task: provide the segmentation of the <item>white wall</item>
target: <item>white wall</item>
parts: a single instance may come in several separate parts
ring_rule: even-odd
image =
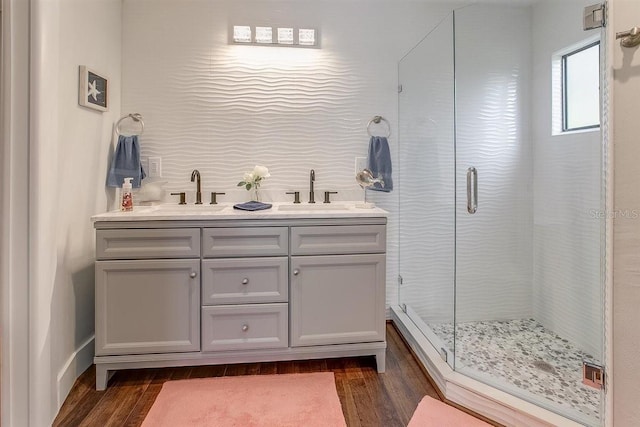
[[[640,363],[638,352],[640,345],[640,280],[640,218],[629,218],[619,217],[614,220],[613,251],[613,401],[614,426],[619,427],[632,427],[640,425],[640,385],[639,381]],[[614,160],[614,212],[621,211],[640,212],[640,199],[638,189],[638,164],[640,157],[640,146],[638,139],[640,128],[637,111],[640,94],[640,51],[636,48],[622,48],[616,41],[613,53],[613,114],[612,118]],[[628,30],[634,26],[640,25],[640,3],[635,0],[615,0],[610,2],[613,8],[610,18],[609,34]]]
[[[601,133],[597,131],[552,135],[552,56],[557,52],[598,34],[600,30],[582,31],[583,7],[594,3],[589,0],[542,0],[533,5],[533,65],[532,80],[533,84],[532,111],[534,216],[533,301],[534,317],[547,328],[570,340],[597,359],[602,361],[602,323],[601,234],[602,219],[596,217],[601,211]]]
[[[112,127],[120,114],[121,0],[38,0],[32,2],[32,35],[30,189],[30,308],[30,425],[41,426],[50,424],[77,376],[92,363],[94,320],[94,236],[90,216],[106,209],[107,202],[104,184],[110,149]],[[78,106],[78,65],[87,65],[109,76],[111,109],[104,113]]]
[[[421,2],[365,1],[187,1],[136,0],[124,2],[123,25],[123,113],[138,112],[143,115],[146,127],[141,142],[143,156],[162,155],[164,176],[171,191],[191,191],[188,197],[192,202],[194,186],[188,179],[193,168],[201,172],[204,198],[212,191],[225,191],[222,201],[250,200],[246,190],[235,190],[244,173],[258,163],[267,166],[273,175],[263,185],[261,192],[267,200],[290,200],[285,191],[299,190],[305,202],[308,196],[309,169],[315,169],[317,198],[326,190],[339,190],[336,200],[363,197],[354,179],[354,160],[356,156],[366,156],[368,143],[367,123],[375,115],[383,115],[391,124],[392,135],[390,141],[393,161],[397,162],[397,62],[452,8]],[[228,45],[228,26],[242,23],[305,26],[320,29],[321,49],[280,48]],[[380,206],[391,211],[388,230],[387,304],[397,304],[397,190],[389,194],[372,195]]]

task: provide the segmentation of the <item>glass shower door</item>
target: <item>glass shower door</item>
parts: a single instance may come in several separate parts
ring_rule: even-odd
[[[449,364],[453,364],[454,268],[455,221],[454,160],[454,104],[453,55],[453,18],[451,14],[399,62],[399,80],[401,87],[399,98],[399,139],[400,257],[399,270],[403,280],[399,290],[399,301],[409,316],[436,349]]]
[[[581,31],[582,6],[579,1],[565,2],[537,2],[525,4],[477,4],[454,11],[455,45],[456,254],[455,259],[455,370],[587,425],[601,425],[601,391],[582,384],[582,360],[602,361],[603,325],[602,278],[600,267],[602,222],[591,213],[601,210],[601,136],[598,129],[573,133],[554,128],[562,113],[555,104],[562,86],[552,90],[563,49],[589,42],[593,34]]]

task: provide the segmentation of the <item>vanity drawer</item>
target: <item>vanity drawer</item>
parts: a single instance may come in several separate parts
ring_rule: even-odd
[[[126,229],[98,230],[96,236],[96,256],[98,260],[169,258],[200,258],[200,229],[196,228],[192,229],[185,228],[183,229]]]
[[[288,302],[288,257],[271,258],[271,257],[263,258],[208,259],[202,261],[202,305],[227,304],[263,303],[274,302]]]
[[[382,253],[386,252],[386,225],[357,225],[355,226],[329,226],[291,227],[291,255],[316,255]]]
[[[278,304],[260,304],[213,306],[202,307],[202,351],[211,351],[274,348],[288,348],[288,303]]]
[[[240,227],[238,228],[205,228],[203,231],[203,257],[228,257],[251,256],[286,256],[288,253],[288,227]]]

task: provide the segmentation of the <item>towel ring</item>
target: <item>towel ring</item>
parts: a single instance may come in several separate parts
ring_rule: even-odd
[[[372,124],[378,124],[382,121],[386,124],[387,128],[387,132],[386,137],[390,137],[391,133],[391,129],[390,124],[384,117],[378,115],[376,116],[375,116],[368,122],[367,127],[367,132],[369,136],[374,136],[371,132],[370,128]]]
[[[121,135],[121,131],[120,127],[121,123],[122,122],[126,119],[130,118],[135,122],[139,122],[141,126],[141,129],[138,135],[142,135],[144,132],[144,124],[141,113],[131,113],[121,118],[120,118],[116,124],[116,133],[117,135]]]

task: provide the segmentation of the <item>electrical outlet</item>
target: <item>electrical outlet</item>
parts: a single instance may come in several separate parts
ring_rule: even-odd
[[[161,157],[149,157],[148,161],[148,165],[149,165],[147,173],[148,177],[152,178],[155,177],[162,177],[162,161]]]

